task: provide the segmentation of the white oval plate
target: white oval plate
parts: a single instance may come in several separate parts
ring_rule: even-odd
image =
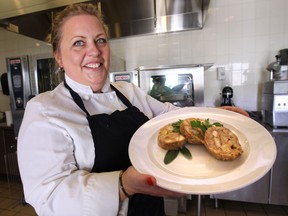
[[[148,121],[137,130],[130,141],[129,150],[130,159],[133,165],[139,172],[143,173],[150,174],[156,177],[158,185],[164,188],[183,193],[192,194],[213,194],[226,192],[239,189],[253,183],[265,175],[273,165],[276,158],[276,146],[274,140],[268,131],[261,125],[252,119],[237,113],[217,108],[208,108],[186,107],[156,117]],[[183,155],[179,154],[176,159],[166,166],[164,163],[164,158],[167,151],[158,146],[157,140],[159,129],[169,123],[175,122],[181,119],[189,118],[191,117],[207,119],[211,122],[220,122],[226,127],[232,130],[238,137],[244,152],[239,158],[233,161],[220,161],[214,158],[209,154],[204,145],[186,145],[192,155],[192,160],[186,159]]]

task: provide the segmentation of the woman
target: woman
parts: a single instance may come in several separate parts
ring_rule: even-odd
[[[55,17],[52,26],[51,41],[55,58],[60,66],[65,72],[65,81],[58,86],[52,91],[41,94],[30,100],[27,105],[18,138],[18,154],[19,166],[24,188],[25,200],[33,206],[39,215],[44,216],[117,215],[154,215],[164,215],[163,204],[163,196],[182,196],[177,193],[157,187],[156,180],[153,176],[139,173],[132,167],[127,153],[129,141],[134,132],[145,122],[154,117],[177,108],[168,103],[164,104],[147,95],[138,88],[131,84],[118,82],[111,85],[108,78],[110,51],[107,31],[95,7],[90,4],[77,4],[69,6]]]

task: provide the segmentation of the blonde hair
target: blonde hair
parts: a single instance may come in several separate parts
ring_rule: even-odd
[[[56,14],[53,18],[51,29],[51,33],[49,34],[47,38],[47,42],[51,43],[54,52],[59,50],[61,38],[62,36],[62,29],[64,24],[66,20],[73,16],[82,15],[91,15],[97,17],[102,24],[105,32],[108,38],[109,38],[109,32],[108,28],[103,21],[104,19],[101,13],[98,9],[97,6],[91,3],[87,4],[83,3],[78,3],[80,4],[73,4],[68,6],[63,10],[60,12],[56,13]]]

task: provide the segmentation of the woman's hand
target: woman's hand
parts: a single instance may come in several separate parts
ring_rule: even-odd
[[[238,107],[232,106],[223,106],[219,107],[216,108],[219,108],[232,111],[236,112],[245,116],[250,117],[250,115],[244,110]]]
[[[123,187],[124,187],[126,192],[130,195],[132,195],[138,193],[155,196],[164,197],[181,197],[186,195],[184,194],[175,192],[164,189],[158,186],[155,177],[151,176],[152,175],[143,174],[139,173],[135,168],[131,166],[123,173],[122,178]],[[126,198],[125,194],[123,193],[121,189],[120,190],[120,199],[123,200]]]

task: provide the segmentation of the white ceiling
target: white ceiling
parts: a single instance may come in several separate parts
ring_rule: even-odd
[[[87,1],[88,0],[1,0],[0,3],[0,20],[8,18],[26,14],[44,10],[55,8],[63,6],[70,4]]]

